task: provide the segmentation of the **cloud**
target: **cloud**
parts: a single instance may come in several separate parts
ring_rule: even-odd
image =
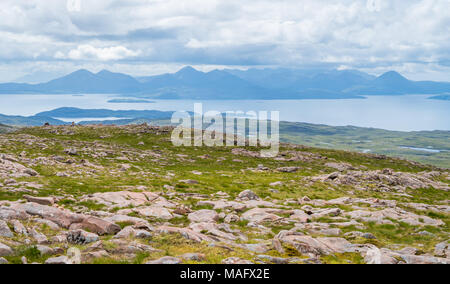
[[[81,45],[74,49],[70,50],[67,55],[59,51],[55,54],[55,58],[60,59],[85,60],[98,60],[102,61],[119,60],[132,57],[137,57],[140,53],[140,51],[134,51],[130,50],[123,46],[115,46],[102,48],[98,48],[90,45]]]
[[[450,14],[446,12],[450,7],[450,0],[418,0],[400,1],[378,0],[254,0],[250,1],[238,0],[92,0],[1,0],[0,5],[0,60],[12,65],[18,62],[36,60],[54,64],[59,61],[72,61],[74,65],[90,62],[122,61],[130,64],[221,65],[301,67],[307,65],[323,65],[337,68],[342,65],[365,70],[378,70],[395,66],[422,66],[426,69],[445,70],[450,63]]]

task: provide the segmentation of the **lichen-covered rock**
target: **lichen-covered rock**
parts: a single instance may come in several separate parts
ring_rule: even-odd
[[[281,219],[281,217],[274,214],[272,213],[279,212],[280,210],[268,208],[254,208],[242,214],[242,219],[246,220],[250,222],[258,223],[267,222],[272,222]]]
[[[159,259],[147,262],[146,264],[180,264],[183,262],[178,258],[167,256]]]
[[[191,213],[188,215],[188,219],[192,222],[198,223],[209,222],[216,222],[219,220],[219,216],[217,212],[213,210],[209,210],[203,209],[205,210],[201,210]]]
[[[40,216],[40,217],[54,222],[61,227],[65,228],[69,228],[71,224],[75,223],[79,223],[84,220],[85,216],[79,214],[75,214],[71,212],[66,210],[62,210],[57,208],[30,202],[31,203],[19,204],[12,207],[24,211],[30,215],[36,216]]]
[[[5,221],[0,220],[0,237],[12,238],[14,235],[11,231],[8,225]]]
[[[91,232],[95,233],[99,235],[113,235],[120,231],[121,229],[119,226],[111,222],[95,217],[90,217],[84,218],[82,222],[73,224],[70,227],[71,230],[75,230],[80,229],[87,230]]]
[[[21,210],[17,208],[14,208],[2,206],[0,208],[0,220],[8,221],[11,220],[24,220],[29,218],[30,216],[23,210]]]
[[[99,240],[99,236],[96,234],[87,232],[83,230],[79,229],[80,230],[74,230],[70,231],[67,235],[67,241],[72,244],[77,244],[82,245],[91,243],[95,242]]]
[[[52,264],[54,265],[59,264],[57,265],[66,264],[72,264],[72,261],[66,256],[58,256],[60,257],[48,258],[45,262],[45,264]]]
[[[434,254],[439,257],[450,258],[450,242],[448,241],[444,241],[446,242],[442,242],[436,245],[435,248]]]
[[[8,246],[4,244],[0,243],[0,257],[12,255],[13,254],[13,250]]]
[[[245,190],[239,194],[237,199],[240,200],[244,201],[253,200],[258,200],[260,199],[258,195],[256,195],[253,191],[249,190]]]
[[[251,261],[236,257],[229,257],[231,258],[224,259],[222,262],[222,264],[233,265],[238,265],[255,264],[252,262]]]
[[[53,197],[35,197],[27,195],[24,195],[23,198],[27,200],[29,202],[35,203],[43,205],[52,206],[54,205],[55,201]]]

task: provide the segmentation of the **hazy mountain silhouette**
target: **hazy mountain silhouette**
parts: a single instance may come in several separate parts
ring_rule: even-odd
[[[45,83],[37,84],[30,84],[12,83],[0,84],[0,93],[7,94],[33,93],[64,94],[88,93],[86,94],[105,93],[141,96],[163,99],[316,99],[331,99],[360,98],[360,95],[393,95],[416,94],[438,94],[450,92],[450,83],[425,81],[417,82],[409,80],[393,70],[377,77],[355,70],[304,70],[280,68],[276,69],[222,70],[216,70],[209,72],[201,72],[189,66],[183,68],[176,73],[134,78],[126,74],[116,73],[105,70],[95,73],[83,69]]]

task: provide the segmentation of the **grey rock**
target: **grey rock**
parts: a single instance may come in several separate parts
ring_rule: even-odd
[[[258,200],[260,199],[258,195],[256,195],[253,191],[249,190],[246,190],[242,192],[238,195],[238,200],[246,201],[253,200]]]
[[[54,249],[50,248],[51,247],[41,245],[37,245],[36,248],[40,251],[41,255],[51,255],[55,254],[55,253]]]
[[[0,221],[0,237],[12,238],[14,235],[11,231],[8,225],[5,221],[1,220]]]
[[[58,257],[50,258],[45,261],[45,264],[70,264],[72,263],[67,256],[60,256]]]
[[[203,209],[205,210],[200,210],[189,214],[188,217],[188,219],[192,222],[198,223],[207,222],[215,222],[219,220],[219,216],[217,212],[213,210],[209,210]]]
[[[207,258],[206,257],[204,254],[194,253],[186,253],[181,256],[181,258],[185,260],[196,261],[203,261]]]
[[[99,236],[96,234],[87,232],[83,230],[79,229],[80,230],[73,230],[69,232],[67,236],[67,240],[69,243],[76,244],[81,244],[79,245],[87,244],[95,242],[99,240]]]
[[[0,257],[4,256],[8,256],[13,254],[13,250],[8,246],[1,243],[0,244]]]
[[[28,232],[27,230],[20,221],[16,220],[14,220],[10,222],[13,226],[14,232],[15,232],[20,235],[27,236],[28,236]]]
[[[180,264],[183,262],[178,258],[167,256],[159,259],[147,262],[146,264]]]
[[[449,241],[444,241],[446,242],[442,242],[436,245],[435,248],[434,254],[437,256],[441,257],[450,258],[450,245]]]
[[[31,202],[43,205],[52,206],[54,205],[55,201],[53,197],[35,197],[27,195],[24,195],[23,198],[27,200],[29,202]]]

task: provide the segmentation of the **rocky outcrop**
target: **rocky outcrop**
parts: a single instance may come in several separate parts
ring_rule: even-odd
[[[4,244],[0,243],[0,257],[12,255],[13,254],[13,250],[8,246]]]
[[[447,191],[450,190],[450,186],[440,181],[436,181],[429,176],[423,173],[421,174],[406,173],[402,172],[395,172],[389,169],[384,170],[370,171],[349,171],[345,173],[335,173],[311,178],[311,180],[316,181],[328,182],[339,185],[347,185],[364,187],[370,184],[377,186],[380,189],[385,191],[398,190],[404,190],[408,188],[414,189],[429,188],[434,188]]]
[[[147,262],[146,264],[180,264],[183,262],[178,258],[166,256],[159,259]]]
[[[389,208],[378,211],[356,210],[345,214],[353,219],[360,219],[366,222],[375,222],[379,224],[392,224],[392,221],[389,219],[394,219],[400,222],[403,222],[415,226],[441,226],[445,223],[441,220],[431,218],[427,216],[423,216],[419,215],[403,210],[399,208]]]
[[[0,178],[17,178],[24,177],[37,176],[38,174],[37,172],[32,169],[26,167],[21,164],[17,161],[17,159],[10,155],[2,154],[0,154]]]
[[[25,195],[22,197],[28,201],[28,202],[35,203],[43,205],[52,206],[54,205],[55,201],[53,197],[35,197],[27,195]]]
[[[84,245],[87,244],[95,242],[99,240],[99,236],[96,234],[87,232],[83,230],[79,229],[80,230],[73,230],[68,232],[67,237],[67,241],[72,244]]]
[[[164,198],[154,193],[148,192],[139,192],[123,191],[118,192],[96,193],[90,196],[85,197],[83,200],[88,200],[111,207],[116,207],[121,208],[133,206],[134,207],[142,206],[148,204],[158,205],[164,207],[174,207],[174,205],[169,202]]]
[[[8,225],[5,221],[0,220],[0,237],[12,238],[14,236],[10,229]]]
[[[13,220],[24,220],[29,218],[31,216],[27,214],[25,210],[22,210],[18,208],[14,208],[1,206],[0,209],[0,220],[6,220],[4,221]]]
[[[215,241],[211,238],[201,233],[193,232],[195,231],[186,228],[182,228],[165,226],[162,226],[156,229],[158,233],[167,234],[179,234],[185,238],[196,242],[200,242],[204,241],[209,242]]]
[[[29,214],[29,215],[38,216],[51,221],[57,224],[61,227],[68,229],[72,223],[79,223],[84,220],[85,216],[79,214],[75,214],[69,211],[60,209],[53,207],[42,205],[35,203],[26,203],[24,204],[17,204],[12,208],[23,211]]]
[[[260,199],[253,191],[249,190],[245,190],[238,195],[237,200],[244,201],[254,200],[258,200]]]
[[[70,226],[70,229],[73,230],[81,229],[98,234],[99,235],[113,235],[120,231],[121,229],[118,225],[102,219],[94,217],[86,217],[79,223],[75,223]]]
[[[270,222],[277,221],[281,219],[283,219],[279,216],[274,214],[275,213],[280,212],[280,210],[269,208],[254,208],[242,214],[242,219],[251,222],[257,223]]]
[[[216,222],[219,220],[219,216],[217,212],[213,210],[208,210],[204,209],[206,210],[200,210],[189,214],[188,217],[188,218],[191,222],[198,223],[207,222],[205,223],[212,222]]]

